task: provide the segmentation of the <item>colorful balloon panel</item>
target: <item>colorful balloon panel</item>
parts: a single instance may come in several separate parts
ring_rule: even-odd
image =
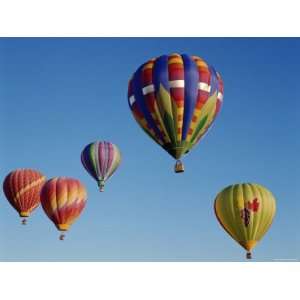
[[[76,220],[80,215],[85,206],[87,198],[87,193],[85,188],[79,180],[71,178],[63,177],[57,177],[51,179],[46,182],[41,191],[41,202],[43,209],[50,220],[54,223],[58,230],[62,231],[66,231]]]
[[[172,156],[177,159],[192,149],[206,132],[215,119],[221,107],[223,99],[223,83],[221,77],[212,66],[209,65],[199,57],[195,56],[189,56],[185,54],[171,54],[152,59],[140,66],[133,75],[129,83],[128,94],[128,98],[129,106],[137,122],[148,135],[160,145]]]
[[[81,154],[81,161],[84,167],[91,176],[97,181],[101,191],[103,191],[105,182],[111,177],[118,167],[121,161],[121,155],[119,150],[117,146],[109,142],[102,141],[104,142],[97,142],[91,143],[85,147]]]
[[[271,225],[276,211],[276,204],[275,199],[271,192],[259,184],[246,183],[232,185],[226,188],[217,195],[214,206],[216,217],[222,226],[232,238],[238,242],[243,248],[250,252],[254,248],[258,241],[260,241]]]
[[[19,213],[20,217],[28,217],[31,213],[40,203],[40,191],[43,185],[46,180],[45,176],[41,173],[35,170],[29,169],[18,169],[13,171],[7,175],[3,183],[3,187],[4,193],[6,197],[9,202],[15,209]]]

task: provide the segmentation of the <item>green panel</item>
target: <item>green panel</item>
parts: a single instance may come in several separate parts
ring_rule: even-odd
[[[193,144],[195,140],[196,139],[198,138],[198,134],[199,134],[201,130],[204,126],[205,125],[208,118],[208,115],[207,115],[203,117],[199,123],[191,139],[191,144]]]
[[[175,130],[172,110],[172,106],[170,94],[168,92],[161,84],[159,90],[156,94],[157,104],[163,121],[166,129],[171,140],[172,144],[176,145],[176,134]]]

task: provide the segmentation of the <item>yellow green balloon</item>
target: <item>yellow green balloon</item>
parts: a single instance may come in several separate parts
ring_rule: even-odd
[[[262,238],[268,230],[272,223],[276,210],[276,202],[274,197],[270,191],[261,185],[250,183],[243,183],[229,186],[222,190],[216,197],[214,205],[215,213],[218,220],[227,233],[243,247],[247,252],[247,258],[251,258],[251,251]]]

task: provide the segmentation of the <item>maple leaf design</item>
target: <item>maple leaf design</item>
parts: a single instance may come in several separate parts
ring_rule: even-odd
[[[251,201],[253,202],[248,201],[248,209],[254,211],[252,212],[257,212],[259,208],[259,204],[261,203],[259,203],[257,198],[256,198]]]

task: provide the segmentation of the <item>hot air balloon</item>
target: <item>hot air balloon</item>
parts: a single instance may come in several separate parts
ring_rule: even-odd
[[[221,225],[229,235],[241,245],[247,252],[246,258],[251,259],[251,251],[262,238],[270,227],[276,210],[276,206],[275,199],[271,192],[264,187],[258,184],[248,183],[230,185],[222,190],[217,196],[215,200],[214,207],[216,216]]]
[[[102,141],[104,142],[97,142],[91,143],[85,147],[81,154],[81,161],[84,167],[91,176],[97,181],[100,191],[103,192],[105,183],[113,174],[118,167],[121,161],[121,155],[119,150],[117,146],[109,142]]]
[[[175,172],[179,173],[184,171],[184,167],[180,159],[184,155],[188,153],[200,140],[204,135],[215,119],[221,107],[223,99],[223,83],[221,77],[212,66],[209,65],[199,57],[195,56],[189,56],[185,54],[171,54],[152,59],[140,66],[129,81],[128,96],[129,106],[137,122],[148,135],[173,157],[177,160],[175,167]]]
[[[19,214],[22,219],[23,217],[22,224],[25,225],[26,223],[26,218],[29,217],[32,211],[39,206],[40,202],[40,191],[46,179],[44,175],[36,170],[28,169],[18,169],[13,171],[7,175],[3,183],[3,187],[4,193],[8,201]]]
[[[56,177],[47,181],[44,185],[41,191],[41,202],[43,209],[48,217],[55,225],[59,231],[67,231],[70,227],[80,215],[85,206],[87,198],[86,190],[79,180],[71,178],[63,177]],[[60,240],[64,240],[65,234],[60,234]]]

